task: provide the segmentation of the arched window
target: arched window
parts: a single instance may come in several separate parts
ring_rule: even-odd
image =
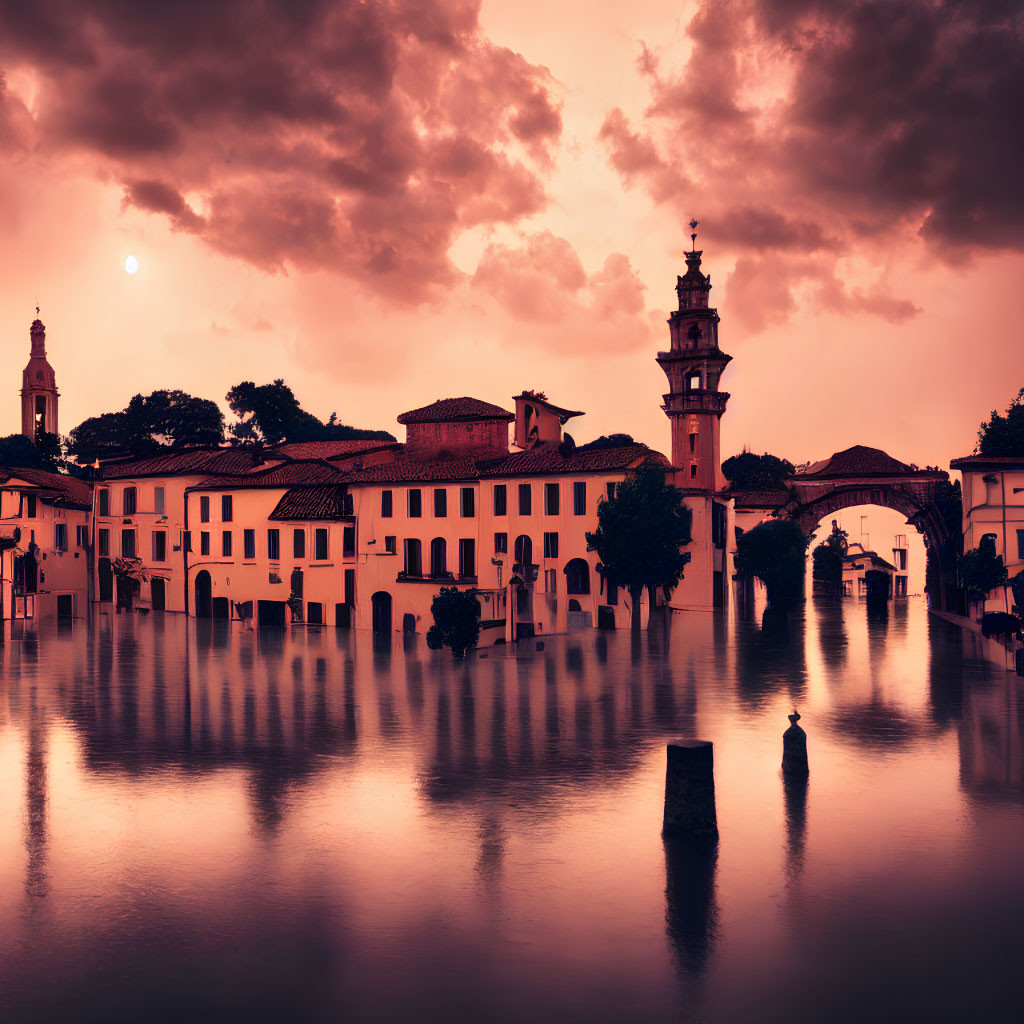
[[[564,568],[566,579],[566,593],[571,594],[590,594],[590,575],[588,562],[581,558],[576,558],[569,561]]]
[[[430,547],[430,574],[434,577],[439,577],[444,576],[447,571],[446,558],[446,543],[445,539],[440,537],[432,540]]]
[[[515,563],[523,565],[533,564],[532,545],[532,541],[530,537],[525,535],[521,535],[515,540],[514,555]]]

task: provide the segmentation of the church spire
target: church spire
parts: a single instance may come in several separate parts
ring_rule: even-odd
[[[59,394],[56,386],[54,370],[47,360],[45,343],[46,335],[45,326],[39,318],[40,307],[36,306],[36,318],[30,326],[30,358],[23,372],[23,385],[21,390],[22,408],[22,433],[33,440],[43,434],[58,432],[58,419],[57,415]]]

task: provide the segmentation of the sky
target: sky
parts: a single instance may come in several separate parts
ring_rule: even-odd
[[[97,0],[0,0],[0,377],[10,383],[0,434],[19,430],[18,390],[37,302],[61,393],[61,431],[157,388],[177,388],[220,401],[237,381],[284,378],[310,412],[401,434],[395,416],[444,396],[470,395],[510,407],[510,396],[528,387],[588,414],[571,425],[578,442],[621,431],[667,452],[669,425],[660,407],[666,383],[657,363],[694,216],[730,363],[722,383],[732,396],[721,426],[723,458],[746,447],[806,463],[858,443],[882,448],[903,461],[935,466],[972,451],[979,422],[1024,386],[1022,319],[1024,16],[1007,0],[700,0],[594,0],[180,1],[174,4]]]

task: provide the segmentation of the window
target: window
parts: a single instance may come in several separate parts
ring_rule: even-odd
[[[559,514],[559,483],[546,483],[544,486],[544,493],[545,515],[553,516]]]
[[[161,515],[165,513],[165,489],[161,486],[154,487],[154,512]]]
[[[470,518],[475,516],[475,490],[471,487],[462,487],[460,493],[460,509],[461,517],[466,518]]]
[[[508,549],[507,544],[508,538],[508,534],[504,532],[496,532],[494,535],[494,551],[497,553],[507,553]]]
[[[1017,540],[1017,559],[1024,559],[1024,530],[1016,530]]]
[[[80,525],[76,527],[76,545],[81,548],[86,548],[88,545],[88,527]]]
[[[200,496],[200,523],[208,523],[210,520],[210,500],[209,496]]]
[[[210,533],[207,531],[201,531],[200,536],[200,554],[206,556],[210,556]]]
[[[191,531],[182,531],[182,538],[183,548],[185,552],[190,552],[193,550],[192,543],[192,535]]]
[[[268,559],[272,561],[280,561],[280,544],[279,531],[276,527],[267,530],[267,543]]]
[[[519,514],[525,516],[532,515],[532,488],[530,484],[521,484],[518,488],[518,492]]]
[[[55,523],[54,534],[54,543],[56,551],[67,551],[68,547],[68,536],[66,523]]]
[[[459,542],[459,574],[462,579],[473,578],[476,576],[475,556],[475,541],[472,539],[461,539]]]
[[[690,468],[690,478],[695,479],[697,475],[697,467],[696,463],[691,463]]]
[[[586,494],[587,486],[585,481],[578,481],[573,483],[573,514],[577,516],[581,516],[586,514],[586,502],[587,498]]]
[[[351,558],[355,556],[356,541],[355,530],[355,526],[351,525],[347,525],[343,527],[343,557],[347,558]]]
[[[545,532],[543,541],[544,545],[544,558],[558,558],[558,532]]]
[[[1001,502],[1001,491],[999,479],[995,474],[986,474],[982,479],[986,486],[986,496],[985,503],[989,505],[999,505]]]
[[[430,575],[436,578],[444,576],[447,572],[446,543],[445,538],[436,538],[431,541],[430,550]]]
[[[393,514],[393,495],[391,490],[383,490],[381,494],[381,514],[382,518],[390,518]]]
[[[101,516],[110,516],[110,492],[108,488],[101,488],[98,493],[98,514]]]
[[[590,593],[589,566],[583,558],[574,558],[563,569],[567,579],[566,592],[571,595],[582,595]]]
[[[701,379],[699,374],[692,374],[689,379],[689,385],[690,389],[700,389],[701,385]]]
[[[713,546],[720,549],[725,549],[727,534],[727,513],[726,506],[718,502],[712,502],[711,531],[711,538]]]
[[[433,490],[434,510],[435,517],[442,518],[447,517],[447,489],[443,488],[438,488]]]
[[[612,580],[607,580],[607,604],[613,606],[617,606],[618,602],[618,586],[610,581]]]
[[[556,570],[550,569],[545,571],[545,589],[547,593],[557,593],[557,575]]]
[[[327,528],[317,528],[314,532],[314,559],[320,561],[324,561],[328,559],[328,532]]]
[[[525,535],[521,535],[515,540],[514,557],[515,563],[521,565],[529,565],[533,563],[532,552],[532,542],[531,538]]]
[[[166,561],[166,531],[155,531],[152,535],[152,557],[154,562],[162,562]]]
[[[496,516],[505,516],[507,513],[507,488],[505,484],[494,485],[493,494],[493,514]]]
[[[298,560],[305,558],[306,550],[306,541],[305,530],[301,528],[295,528],[293,531],[293,557]]]
[[[346,606],[351,607],[355,605],[355,570],[351,569],[346,569],[344,575],[344,602]]]
[[[122,557],[129,558],[136,558],[135,530],[131,529],[127,529],[121,531],[121,551]]]
[[[228,530],[229,531],[222,531],[222,557],[227,558],[232,557],[232,531]]]
[[[407,516],[414,519],[422,516],[422,496],[420,488],[413,488],[408,490],[407,495]]]
[[[128,486],[124,488],[123,497],[123,515],[128,516],[135,515],[137,508],[137,488],[133,486]]]
[[[323,612],[323,604],[319,602],[307,602],[307,616],[306,620],[308,625],[323,625],[324,621]]]
[[[103,556],[109,556],[110,552],[110,530],[105,528],[100,528],[97,532],[97,554]]]
[[[233,519],[233,496],[225,494],[221,498],[221,518],[222,522],[231,522]]]
[[[255,529],[247,529],[243,531],[243,555],[244,559],[250,561],[255,560],[256,556]]]
[[[384,541],[384,548],[385,552],[393,554],[397,553],[397,540],[396,536],[385,536]]]
[[[405,573],[409,576],[422,576],[421,542],[417,539],[407,539],[404,543],[405,565]]]
[[[696,448],[697,433],[689,433],[689,448],[690,452],[695,452]]]
[[[610,500],[615,498],[616,488],[616,482],[608,482],[606,485],[606,490],[607,498]]]

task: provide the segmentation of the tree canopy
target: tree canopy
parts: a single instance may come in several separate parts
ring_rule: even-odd
[[[603,577],[613,585],[627,589],[631,597],[631,623],[634,630],[640,627],[639,603],[644,587],[672,589],[682,578],[691,555],[681,550],[691,539],[692,511],[683,503],[681,492],[666,481],[663,469],[648,468],[639,471],[619,484],[614,497],[602,501],[598,507],[598,526],[595,532],[586,532],[587,548],[598,553]]]
[[[977,448],[978,454],[993,457],[1024,457],[1024,388],[1022,388],[1010,403],[1004,416],[993,410],[990,419],[980,425]]]
[[[454,658],[463,658],[467,650],[475,646],[479,638],[480,628],[481,606],[474,593],[453,587],[442,587],[431,603],[431,611],[434,622],[426,634],[426,643],[431,650],[439,650],[446,646],[451,648]]]
[[[244,443],[274,445],[284,442],[361,439],[382,440],[394,440],[394,436],[385,431],[369,430],[351,427],[338,422],[335,412],[325,424],[312,414],[302,409],[290,387],[281,378],[267,384],[257,385],[250,381],[243,381],[231,388],[226,397],[230,409],[239,419],[229,427],[232,437]]]
[[[91,417],[72,430],[68,438],[68,453],[82,463],[120,455],[144,456],[168,447],[175,448],[204,445],[216,446],[224,441],[224,418],[218,406],[210,400],[195,397],[179,390],[158,390],[147,396],[135,395],[124,410]]]
[[[837,521],[833,520],[831,532],[822,543],[815,547],[812,553],[812,576],[816,582],[824,584],[829,591],[835,594],[840,592],[842,581],[843,563],[847,548],[847,532],[839,528]]]
[[[960,558],[958,564],[958,576],[960,585],[965,591],[969,599],[975,601],[983,601],[991,591],[1007,584],[1008,575],[1002,556],[996,555],[994,544],[989,542],[981,544],[978,548],[965,552]]]
[[[0,438],[0,466],[11,468],[23,468],[47,470],[53,472],[60,472],[66,468],[61,441],[57,435],[45,432],[34,441],[21,434],[15,434]]]
[[[806,549],[810,541],[797,524],[790,519],[776,519],[761,523],[741,535],[737,543],[736,569],[741,573],[747,573],[760,579],[766,587],[769,606],[780,610],[787,609],[803,598]]]
[[[775,490],[784,488],[795,472],[795,468],[791,462],[767,453],[759,455],[749,451],[745,451],[731,457],[722,464],[722,471],[733,490]]]

